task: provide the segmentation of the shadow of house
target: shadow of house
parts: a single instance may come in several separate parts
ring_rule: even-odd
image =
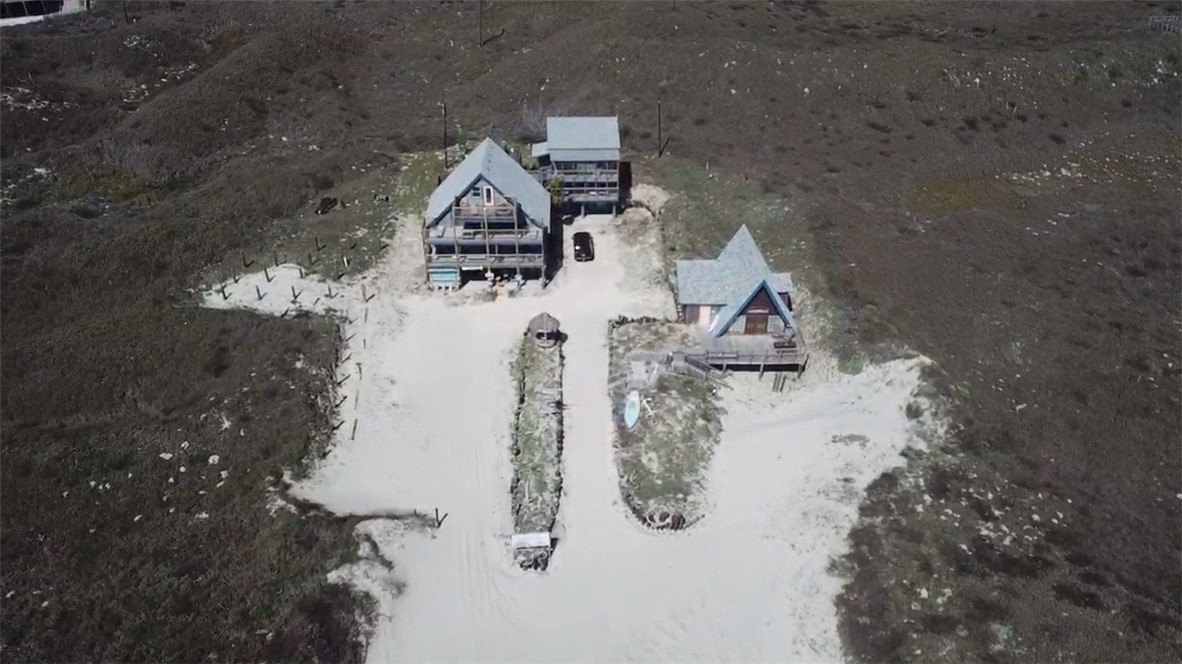
[[[550,194],[533,176],[491,139],[486,138],[441,182],[430,197],[423,230],[423,246],[427,281],[434,288],[456,288],[471,277],[498,278],[546,278],[555,252],[552,237],[552,208]]]

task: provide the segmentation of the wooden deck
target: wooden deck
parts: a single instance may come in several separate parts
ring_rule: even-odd
[[[807,362],[808,352],[798,336],[793,347],[783,346],[777,339],[767,335],[727,335],[717,338],[704,335],[697,339],[695,344],[683,350],[687,357],[716,368],[744,367],[773,369],[792,368],[798,371],[802,370]]]
[[[620,195],[619,169],[565,170],[556,170],[551,166],[530,172],[544,187],[551,178],[558,177],[563,181],[563,200],[572,203],[617,203]]]

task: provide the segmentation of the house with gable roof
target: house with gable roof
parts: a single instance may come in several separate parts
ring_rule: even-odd
[[[793,298],[794,288],[790,274],[772,272],[745,224],[735,234],[715,259],[681,260],[676,262],[677,305],[682,322],[699,327],[703,333],[702,345],[706,362],[717,364],[804,364],[803,343],[793,315]]]
[[[427,277],[432,286],[457,287],[472,273],[494,276],[543,277],[550,262],[551,196],[537,180],[490,138],[486,138],[448,174],[430,196],[423,226],[423,245]]]

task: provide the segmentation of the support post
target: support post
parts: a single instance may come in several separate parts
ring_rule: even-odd
[[[458,241],[460,230],[458,223],[457,215],[458,201],[452,205],[452,222],[451,226],[453,245],[453,261],[456,266],[457,277],[462,259],[460,252],[460,246]]]
[[[513,198],[513,228],[515,252],[517,263],[517,275],[520,276],[521,255],[520,244],[520,234],[521,230],[518,225],[520,217],[519,215],[520,211],[518,200]]]
[[[424,276],[426,281],[430,284],[430,263],[431,247],[427,239],[429,234],[429,230],[425,222],[421,233],[422,237],[424,257]]]

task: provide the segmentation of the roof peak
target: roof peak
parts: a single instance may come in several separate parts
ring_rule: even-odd
[[[731,260],[736,259],[749,260],[753,258],[758,259],[763,270],[767,269],[766,262],[761,251],[746,224],[742,224],[719,254],[716,260]]]
[[[440,218],[460,196],[466,195],[473,183],[479,178],[484,178],[504,195],[518,200],[528,216],[538,224],[548,226],[550,218],[550,195],[531,175],[491,137],[487,137],[460,161],[433,192],[428,202],[427,217],[429,224]]]

